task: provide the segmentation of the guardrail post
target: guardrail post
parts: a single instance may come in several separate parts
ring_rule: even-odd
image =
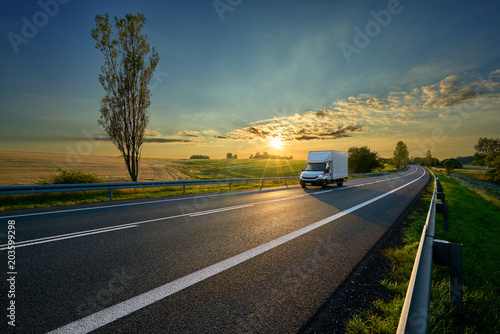
[[[442,192],[438,192],[437,194],[437,198],[441,200],[442,203],[445,203],[445,194]]]
[[[184,184],[183,187],[183,195],[185,195],[186,186]]]
[[[262,180],[261,187],[259,190],[262,190],[264,184],[264,180],[263,182]]]
[[[229,182],[229,190],[231,190],[232,186],[231,179]]]
[[[443,215],[443,229],[444,231],[448,231],[449,229],[449,208],[448,204],[438,203],[436,203],[436,212],[438,213],[442,213]]]
[[[443,193],[443,189],[441,184],[439,180],[436,182],[437,188],[437,192],[439,193]]]
[[[285,186],[288,187],[286,178],[285,181]]]
[[[463,253],[461,244],[453,244],[444,240],[434,240],[433,245],[433,262],[437,265],[450,267],[450,283],[449,281],[450,289],[450,303],[454,306],[461,310],[463,307]]]
[[[112,201],[112,197],[113,193],[111,192],[113,191],[110,187],[109,191],[109,195],[110,201]]]
[[[461,244],[451,244],[450,253],[450,302],[461,311],[463,308],[463,248]]]
[[[449,228],[449,207],[445,202],[445,195],[441,184],[439,180],[439,179],[436,180],[437,192],[437,199],[441,199],[441,203],[436,203],[436,212],[438,213],[442,213],[443,215],[443,230],[448,232]]]

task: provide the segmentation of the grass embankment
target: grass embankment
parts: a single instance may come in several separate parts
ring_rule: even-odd
[[[451,173],[446,175],[456,181],[461,185],[466,187],[472,190],[487,200],[497,205],[500,205],[500,190],[498,187],[499,185],[489,181],[490,177],[486,173],[485,169],[474,169],[468,168],[466,169],[456,169]],[[440,172],[444,173],[444,169],[439,169]],[[482,182],[474,182],[474,180],[484,181]],[[468,177],[469,179],[462,177],[464,176]]]
[[[306,162],[300,161],[276,159],[229,160],[225,159],[201,160],[174,160],[167,166],[177,170],[194,179],[220,179],[243,178],[276,177],[297,176]],[[1,196],[0,211],[31,208],[109,201],[109,191],[88,191],[86,192],[54,193],[25,195]],[[113,190],[113,200],[120,200],[140,198],[151,198],[182,194],[182,187],[164,187],[160,188],[146,188]],[[56,176],[44,183],[84,183],[93,177],[89,173],[72,171],[62,171]],[[229,191],[229,184],[215,185],[186,186],[186,194],[190,194]],[[260,188],[262,183],[240,183],[231,185],[231,190]],[[285,182],[265,182],[263,187],[282,186]],[[60,182],[60,178],[66,178],[69,182]],[[288,184],[298,184],[298,181],[288,181]],[[109,180],[98,179],[102,182],[109,182]]]
[[[500,333],[500,300],[498,296],[500,285],[500,213],[499,206],[487,200],[438,172],[446,196],[446,200],[450,207],[449,216],[449,232],[442,231],[442,216],[437,214],[436,229],[436,238],[463,245],[464,295],[464,308],[461,312],[449,305],[449,268],[434,266],[433,273],[432,296],[430,315],[430,333]],[[384,253],[391,261],[393,266],[391,276],[381,283],[395,296],[387,301],[380,300],[374,303],[374,309],[357,315],[348,323],[346,328],[348,333],[392,333],[396,331],[410,276],[423,227],[425,222],[433,188],[433,183],[423,196],[424,208],[418,210],[410,216],[405,230],[404,247],[388,250]]]

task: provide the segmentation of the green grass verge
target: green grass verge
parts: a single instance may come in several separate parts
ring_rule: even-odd
[[[462,186],[438,172],[450,209],[449,232],[442,231],[442,216],[437,214],[436,231],[436,238],[463,245],[464,293],[464,310],[458,311],[449,304],[449,268],[434,266],[433,273],[432,296],[430,315],[430,333],[500,333],[500,300],[498,296],[500,285],[500,213],[499,206],[483,198],[473,191]],[[374,303],[374,309],[357,314],[346,326],[347,333],[394,333],[397,327],[420,237],[425,222],[433,188],[433,183],[423,195],[424,208],[416,211],[410,216],[405,229],[404,246],[400,248],[387,250],[384,253],[392,263],[391,275],[381,283],[393,294],[393,298],[387,301],[380,300]]]

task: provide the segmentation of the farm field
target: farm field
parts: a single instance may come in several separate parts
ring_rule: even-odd
[[[26,152],[14,151],[4,151],[0,150],[0,186],[15,185],[32,185],[48,179],[57,174],[57,169],[60,168],[90,172],[98,176],[111,182],[130,181],[129,175],[124,162],[122,158],[117,156],[75,155],[51,153]],[[174,169],[166,167],[166,160],[160,159],[142,159],[140,167],[139,181],[157,181],[188,179],[190,178]]]
[[[168,159],[142,157],[141,162],[138,181],[161,181],[195,179],[218,179],[284,177],[296,177],[305,165],[306,160],[267,159]],[[50,182],[51,177],[58,175],[58,167],[70,171],[76,171],[90,173],[98,177],[104,182],[125,182],[130,180],[123,158],[116,156],[95,156],[89,155],[73,156],[65,154],[0,151],[0,186],[15,185],[30,185]],[[5,196],[0,207],[0,211],[14,209],[63,205],[105,201],[109,200],[109,194],[105,191],[98,192],[52,193],[46,194]],[[164,187],[160,188],[114,190],[113,198],[117,200],[122,199],[157,197],[182,194],[182,187]],[[229,191],[229,185],[200,185],[186,187],[186,194],[195,193]],[[260,183],[244,183],[231,186],[233,190],[261,187]],[[283,186],[284,182],[266,182],[265,187]],[[387,166],[382,170],[395,172],[395,166]],[[298,184],[298,181],[289,181],[289,184]]]
[[[258,178],[263,177],[282,177],[297,176],[305,165],[306,160],[268,159],[182,159],[152,158],[143,157],[140,162],[139,181],[162,181],[192,179]],[[46,181],[57,174],[58,168],[92,173],[108,182],[126,182],[130,180],[125,164],[122,158],[118,156],[81,155],[75,156],[67,154],[9,151],[0,151],[0,186],[17,185],[31,185]],[[381,171],[396,172],[395,166],[387,165]]]
[[[0,186],[13,185],[30,185],[50,181],[50,178],[58,174],[58,168],[91,173],[100,178],[105,182],[124,181],[130,181],[126,166],[121,157],[87,155],[78,157],[62,154],[0,151]],[[215,160],[178,160],[155,158],[142,158],[139,174],[139,181],[163,181],[188,179],[239,178],[297,176],[306,161],[256,159],[232,160],[223,159]],[[0,211],[14,209],[63,205],[105,201],[109,200],[109,195],[106,191],[102,192],[63,193],[5,196],[0,207]],[[118,190],[113,194],[114,199],[129,199],[136,198],[157,197],[182,194],[182,188],[176,187]],[[230,190],[228,185],[201,185],[186,187],[186,193],[217,192]],[[233,185],[232,190],[260,187],[260,183],[242,184]],[[283,185],[279,182],[267,182],[265,187]]]
[[[297,176],[305,164],[305,161],[297,160],[265,159],[239,159],[229,160],[225,159],[205,160],[178,160],[143,157],[140,162],[139,181],[161,181],[191,179],[229,178],[270,177],[291,176]],[[0,151],[0,186],[15,185],[31,185],[46,181],[57,174],[57,168],[90,172],[107,181],[111,182],[130,181],[124,161],[121,157],[87,155],[73,156],[66,154],[29,152]]]

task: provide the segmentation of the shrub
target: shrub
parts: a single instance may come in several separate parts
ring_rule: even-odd
[[[100,183],[105,181],[93,173],[75,170],[67,170],[62,168],[58,168],[57,171],[58,174],[51,177],[50,181],[45,184],[67,184],[88,183]]]

